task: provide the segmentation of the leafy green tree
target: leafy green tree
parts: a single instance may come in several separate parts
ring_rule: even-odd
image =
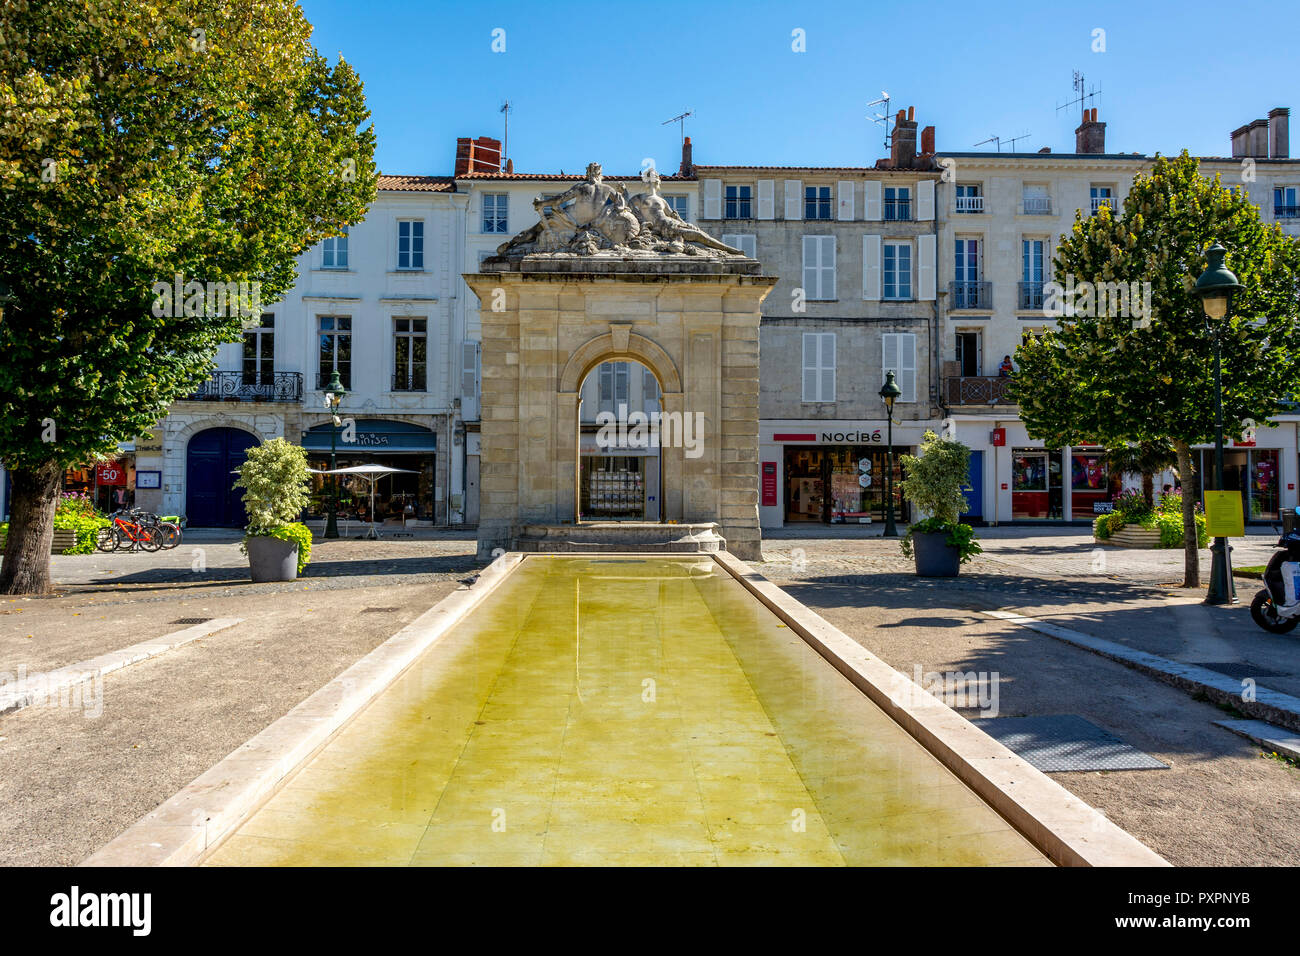
[[[53,511],[64,469],[106,456],[153,425],[175,399],[194,390],[209,375],[217,345],[238,340],[246,314],[185,290],[184,303],[160,301],[157,283],[247,283],[264,303],[282,297],[295,280],[295,258],[302,250],[360,220],[375,194],[374,139],[359,77],[345,61],[332,66],[310,45],[311,28],[296,3],[278,0],[47,0],[5,3],[0,26],[0,279],[13,293],[0,328],[0,455],[12,478],[11,524],[0,575],[0,593],[36,593],[48,590]]]
[[[1193,282],[1206,267],[1204,250],[1218,240],[1228,249],[1227,263],[1243,285],[1230,316],[1218,329],[1223,355],[1224,419],[1228,435],[1240,434],[1248,419],[1262,424],[1284,408],[1281,400],[1300,391],[1300,242],[1261,221],[1258,210],[1242,192],[1201,176],[1198,162],[1184,153],[1176,159],[1157,157],[1149,174],[1136,176],[1119,218],[1104,207],[1092,218],[1077,214],[1071,233],[1059,243],[1054,261],[1056,283],[1149,283],[1150,315],[1139,315],[1131,296],[1127,309],[1111,297],[1104,309],[1081,298],[1073,301],[1083,312],[1059,319],[1058,327],[1028,339],[1017,351],[1019,370],[1011,387],[1030,435],[1052,446],[1098,442],[1108,446],[1168,440],[1174,446],[1184,487],[1185,587],[1199,586],[1190,446],[1215,440],[1212,342]]]

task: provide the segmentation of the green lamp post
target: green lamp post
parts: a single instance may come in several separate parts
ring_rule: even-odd
[[[895,522],[893,491],[894,456],[892,438],[892,414],[895,403],[902,394],[901,388],[896,383],[894,370],[889,370],[886,375],[886,380],[879,393],[886,410],[887,420],[887,453],[888,461],[885,486],[885,526],[882,537],[899,537]]]
[[[334,369],[326,389],[323,406],[331,413],[331,446],[330,467],[331,471],[336,470],[336,442],[340,419],[337,411],[346,394],[346,390],[340,379],[338,370]],[[330,507],[324,537],[328,539],[339,539],[337,523],[338,485],[338,475],[332,475],[332,487]]]
[[[1242,288],[1237,278],[1224,264],[1227,250],[1217,242],[1205,251],[1208,266],[1195,282],[1195,291],[1201,298],[1207,332],[1213,345],[1214,365],[1215,451],[1215,485],[1217,490],[1224,490],[1224,426],[1223,422],[1221,332],[1230,315],[1234,294]],[[1233,604],[1237,602],[1233,580],[1227,539],[1220,536],[1214,540],[1211,575],[1205,605]]]

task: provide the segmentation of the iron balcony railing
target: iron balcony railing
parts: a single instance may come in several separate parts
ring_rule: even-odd
[[[1044,281],[1031,282],[1020,281],[1018,285],[1018,310],[1042,310],[1044,301]]]
[[[1274,210],[1275,218],[1281,219],[1300,218],[1300,205],[1275,205]]]
[[[911,199],[886,199],[883,201],[884,207],[884,221],[912,221]]]
[[[949,310],[972,309],[992,309],[991,283],[983,281],[951,281],[950,286],[950,293]]]
[[[954,406],[1014,404],[1009,395],[1010,377],[982,376],[964,377],[950,377],[946,379],[947,405]]]
[[[193,393],[188,398],[197,401],[233,401],[300,402],[303,394],[303,378],[300,372],[279,372],[246,376],[242,371],[217,371]]]
[[[1051,201],[1049,197],[1025,197],[1022,203],[1022,210],[1025,215],[1050,215],[1052,211],[1051,206]]]
[[[1114,208],[1113,199],[1110,197],[1094,197],[1090,199],[1091,213],[1095,215],[1103,205],[1111,208],[1113,213]]]
[[[956,213],[984,213],[984,196],[960,196],[956,198]]]
[[[398,373],[393,376],[392,383],[392,391],[413,392],[426,392],[426,376],[424,370],[416,370],[405,373]]]

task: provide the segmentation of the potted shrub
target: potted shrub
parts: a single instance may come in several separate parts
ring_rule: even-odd
[[[295,520],[309,502],[309,474],[305,449],[278,437],[250,450],[246,462],[238,469],[239,477],[233,486],[246,489],[243,499],[248,517],[243,547],[249,557],[251,577],[254,582],[291,581],[304,569],[310,558],[312,538],[310,530]]]
[[[956,439],[940,438],[932,430],[924,434],[920,456],[902,455],[901,460],[908,475],[898,483],[903,495],[924,518],[911,524],[900,543],[903,553],[915,558],[917,574],[921,576],[957,576],[961,565],[982,551],[971,526],[960,522],[959,515],[968,508],[963,490],[967,485],[970,449]]]

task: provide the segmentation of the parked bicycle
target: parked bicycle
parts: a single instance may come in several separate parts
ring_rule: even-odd
[[[98,530],[95,547],[102,552],[110,552],[118,550],[142,550],[154,553],[164,545],[164,534],[156,524],[150,524],[143,519],[143,513],[132,510],[121,510],[110,514],[111,524]]]
[[[138,520],[155,528],[162,537],[161,548],[166,549],[171,549],[176,547],[181,543],[183,535],[183,518],[175,515],[161,516],[149,512],[137,511]]]

